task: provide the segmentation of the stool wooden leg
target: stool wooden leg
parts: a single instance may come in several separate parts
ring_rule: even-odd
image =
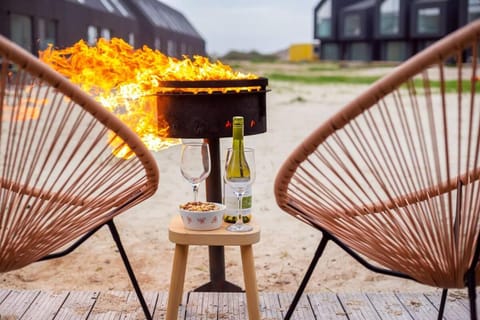
[[[251,245],[241,246],[241,253],[243,270],[247,302],[247,306],[248,310],[249,320],[260,320],[259,303],[259,299],[258,295],[256,277],[256,273],[254,263],[253,250]]]
[[[178,309],[182,299],[186,268],[188,253],[188,245],[184,245],[176,244],[175,249],[172,269],[170,286],[167,307],[166,320],[176,320],[178,316]]]

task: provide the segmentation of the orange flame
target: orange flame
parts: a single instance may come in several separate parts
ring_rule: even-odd
[[[42,60],[90,93],[106,108],[114,113],[138,135],[150,150],[157,151],[178,143],[179,139],[167,139],[168,124],[159,125],[156,115],[156,105],[151,103],[145,97],[161,92],[179,89],[167,89],[160,86],[161,81],[184,80],[211,80],[254,79],[258,76],[233,71],[231,67],[220,62],[210,62],[208,58],[200,56],[195,56],[191,59],[185,55],[182,60],[167,56],[157,50],[153,50],[145,46],[140,49],[135,49],[121,39],[115,38],[108,40],[100,38],[95,46],[90,47],[82,40],[70,47],[63,49],[54,49],[52,45],[39,54]],[[127,150],[116,150],[115,154],[121,157],[131,153]]]

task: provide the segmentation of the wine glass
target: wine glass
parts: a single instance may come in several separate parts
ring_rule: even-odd
[[[210,161],[210,155],[208,143],[204,142],[190,142],[182,144],[181,155],[181,162],[180,169],[183,176],[192,186],[194,195],[194,202],[198,202],[198,192],[199,184],[209,176],[211,168]]]
[[[231,187],[237,198],[237,218],[235,224],[230,225],[227,230],[235,232],[245,232],[250,231],[254,228],[249,225],[243,223],[242,212],[242,200],[245,193],[250,185],[252,185],[255,179],[255,165],[254,148],[244,148],[244,152],[247,168],[250,174],[240,177],[229,176],[227,173],[229,163],[232,158],[233,154],[233,148],[228,148],[227,153],[224,178],[226,183]]]

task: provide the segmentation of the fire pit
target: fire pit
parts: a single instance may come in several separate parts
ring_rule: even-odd
[[[160,82],[160,87],[173,88],[173,90],[156,94],[157,104],[157,114],[161,123],[166,122],[169,128],[167,134],[170,138],[213,138],[230,137],[232,133],[231,128],[232,117],[236,115],[243,115],[246,123],[245,134],[250,135],[266,132],[266,86],[268,81],[265,77],[256,79],[240,80],[190,81],[168,81]],[[193,89],[195,92],[184,91]]]
[[[222,187],[221,166],[220,137],[231,137],[232,133],[231,123],[233,116],[240,115],[245,118],[245,135],[252,135],[266,132],[266,96],[268,79],[264,78],[244,80],[185,81],[169,81],[161,82],[160,86],[170,89],[155,95],[158,121],[160,126],[168,124],[167,136],[171,138],[202,138],[209,143],[211,158],[211,172],[206,181],[206,191],[207,201],[216,202],[222,202]],[[241,288],[225,280],[225,270],[224,247],[213,246],[209,247],[210,282],[196,289],[196,291],[241,291]]]
[[[206,182],[207,201],[222,202],[222,184],[220,162],[220,138],[231,136],[231,122],[234,115],[243,115],[246,121],[245,134],[250,135],[266,132],[266,93],[267,79],[234,71],[231,67],[220,62],[210,62],[208,58],[199,56],[187,57],[181,60],[165,56],[161,52],[144,47],[136,50],[123,40],[118,38],[109,40],[100,38],[95,47],[89,47],[85,41],[79,41],[71,47],[59,50],[50,45],[48,49],[40,53],[41,59],[89,92],[109,110],[134,131],[151,151],[159,151],[180,142],[179,138],[204,138],[209,144],[212,162],[212,170]],[[241,289],[225,281],[225,267],[223,247],[210,247],[210,273],[212,282],[197,290],[236,291]],[[115,141],[110,141],[116,155],[120,157],[130,155],[129,150],[115,150]]]

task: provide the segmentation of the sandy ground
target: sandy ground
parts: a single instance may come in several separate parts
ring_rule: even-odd
[[[262,229],[261,241],[254,246],[255,260],[259,290],[265,292],[291,292],[295,291],[321,238],[321,234],[283,212],[277,207],[273,193],[273,182],[278,169],[288,154],[312,130],[363,90],[365,86],[312,86],[271,81],[271,91],[267,97],[267,114],[268,128],[265,134],[246,137],[246,144],[257,149],[257,179],[254,186],[254,215]],[[117,218],[116,222],[135,271],[144,290],[168,291],[170,279],[174,246],[168,241],[167,224],[176,213],[176,205],[191,199],[191,187],[181,176],[179,169],[180,146],[176,146],[155,154],[161,172],[160,187],[153,197]],[[66,290],[132,290],[125,270],[108,230],[104,228],[71,255],[53,261],[37,263],[20,270],[1,275],[2,288]],[[334,244],[330,244],[319,263],[307,288],[309,292],[329,291],[336,292],[363,291],[426,291],[434,289],[408,281],[372,273],[356,262]],[[194,289],[209,280],[208,262],[208,252],[206,247],[191,247],[186,278],[186,290]],[[235,247],[227,247],[225,251],[227,280],[243,286],[239,249]],[[222,139],[222,155],[232,139]],[[199,196],[204,197],[204,188],[202,184]]]

